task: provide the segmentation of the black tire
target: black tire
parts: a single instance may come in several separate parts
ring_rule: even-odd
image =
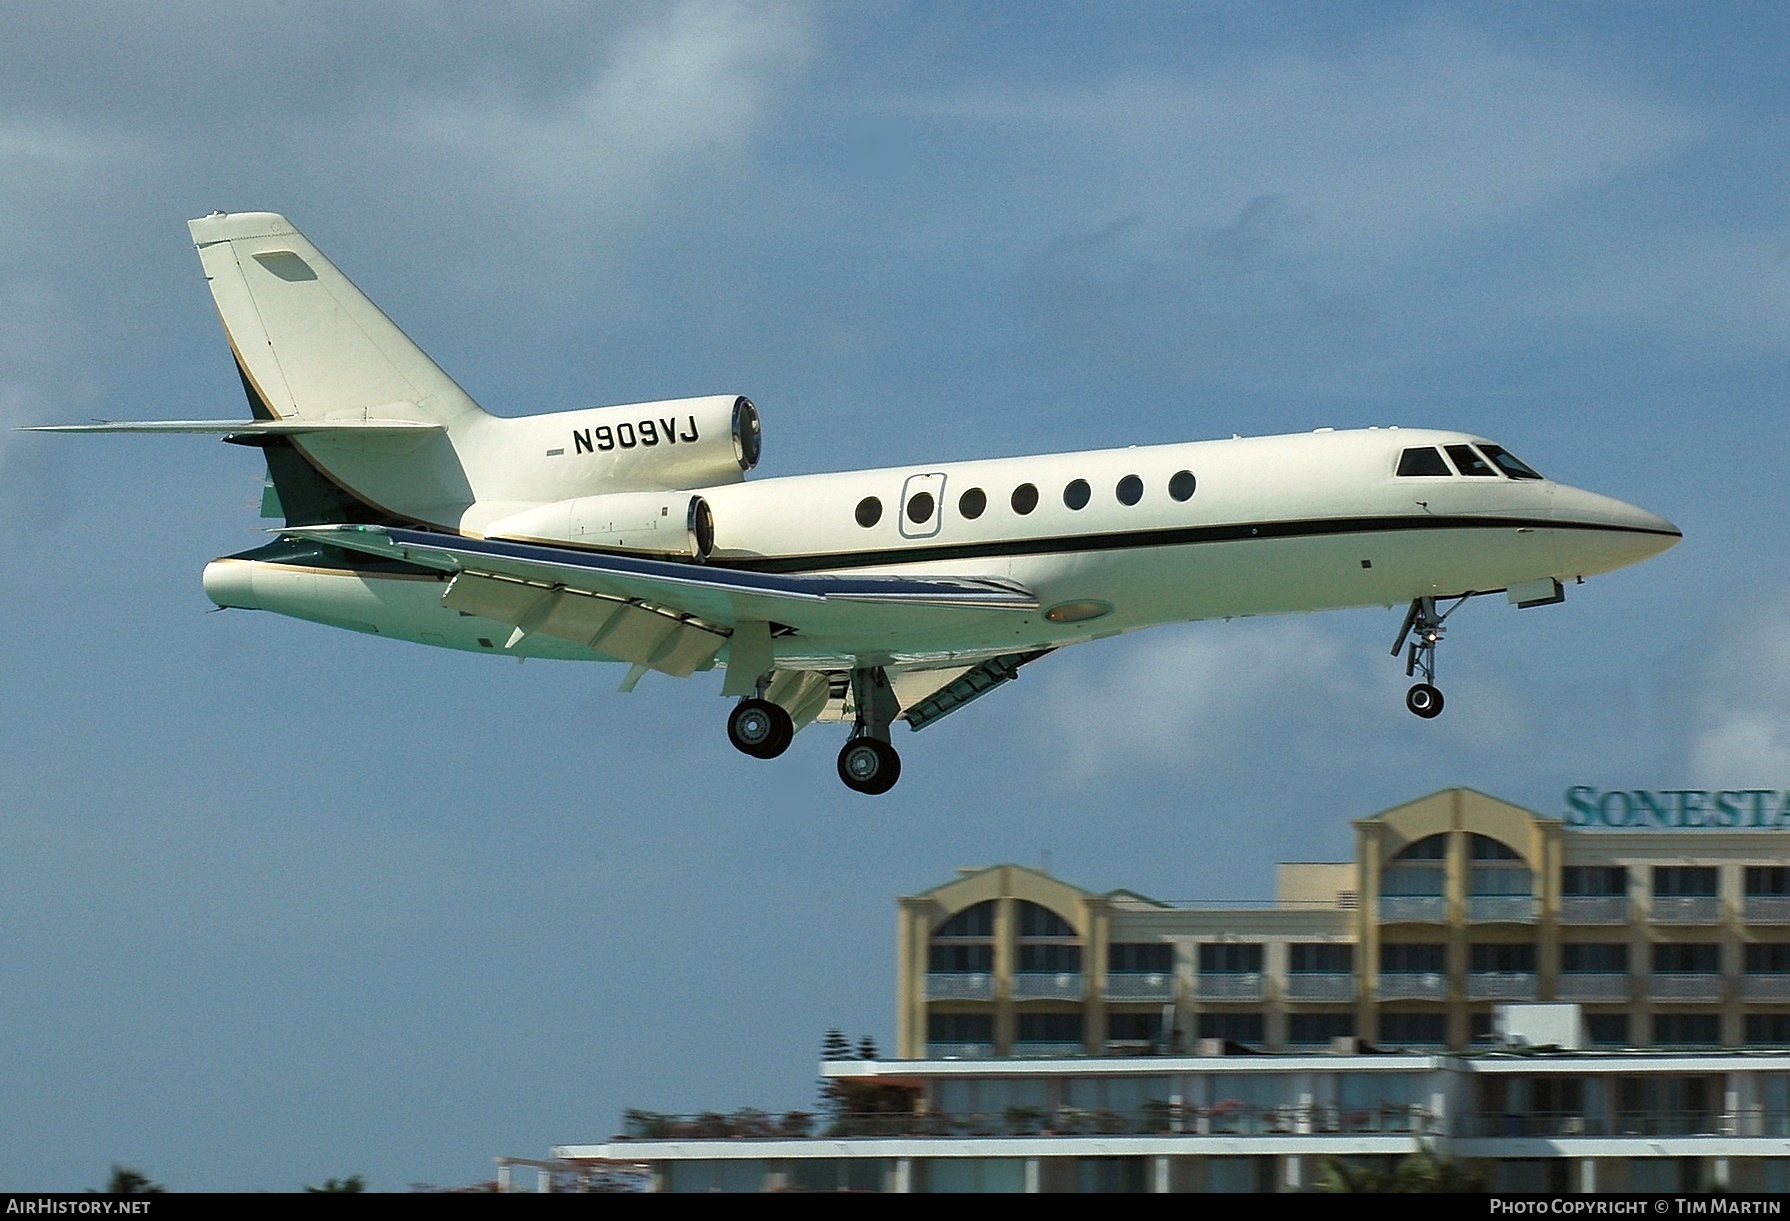
[[[730,742],[740,751],[756,758],[769,759],[782,754],[793,740],[794,728],[788,713],[778,705],[762,699],[748,698],[738,703],[729,715],[727,727]]]
[[[893,747],[877,739],[866,737],[854,737],[847,742],[838,755],[838,770],[841,780],[854,791],[872,795],[885,793],[894,786],[900,775],[900,759]]]
[[[1407,691],[1406,702],[1408,710],[1419,717],[1430,719],[1437,717],[1443,710],[1444,698],[1441,692],[1434,686],[1426,683],[1417,683]]]

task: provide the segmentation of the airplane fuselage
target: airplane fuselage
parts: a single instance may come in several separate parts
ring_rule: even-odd
[[[946,665],[1071,643],[1170,622],[1410,603],[1413,599],[1499,590],[1549,579],[1569,581],[1631,564],[1665,549],[1679,538],[1670,522],[1619,501],[1544,479],[1395,473],[1406,449],[1468,444],[1474,437],[1436,430],[1389,428],[1223,440],[763,479],[698,489],[714,511],[712,567],[783,573],[865,573],[1007,577],[1037,594],[1040,612],[1017,621],[998,615],[930,635],[909,630],[881,641],[792,634],[775,641],[778,668],[824,670],[863,664]],[[440,575],[334,564],[319,555],[296,551],[289,561],[235,558],[216,561],[206,573],[206,589],[220,605],[245,606],[430,645],[524,656],[607,660],[598,650],[541,635],[501,648],[510,627],[443,607]],[[490,516],[475,506],[451,530]]]

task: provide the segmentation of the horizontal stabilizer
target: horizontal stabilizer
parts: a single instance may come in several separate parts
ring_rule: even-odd
[[[79,425],[42,425],[21,427],[18,431],[54,433],[149,433],[215,435],[306,435],[324,433],[340,436],[367,435],[417,434],[439,431],[445,426],[436,422],[395,419],[350,419],[333,421],[263,420],[235,421],[103,421]]]

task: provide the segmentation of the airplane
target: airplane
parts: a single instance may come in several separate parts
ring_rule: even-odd
[[[35,427],[49,433],[207,434],[260,451],[267,469],[262,515],[283,520],[268,544],[208,563],[202,585],[217,607],[255,609],[401,640],[492,655],[627,663],[624,693],[650,672],[682,678],[721,667],[730,742],[749,757],[776,758],[810,722],[848,723],[836,770],[853,791],[886,793],[901,774],[892,726],[921,730],[1016,677],[1022,668],[1063,647],[1165,623],[1373,606],[1408,607],[1391,653],[1404,655],[1410,712],[1431,719],[1444,708],[1434,665],[1447,618],[1470,598],[1502,592],[1521,609],[1562,602],[1566,584],[1637,563],[1674,546],[1682,534],[1670,521],[1635,506],[1547,479],[1503,447],[1472,434],[1428,428],[1364,428],[746,480],[762,454],[761,416],[749,397],[726,394],[512,417],[489,415],[280,214],[217,212],[188,224],[248,398],[251,419],[121,422]]]

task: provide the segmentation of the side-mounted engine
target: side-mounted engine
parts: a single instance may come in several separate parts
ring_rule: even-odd
[[[620,493],[572,498],[536,507],[491,523],[484,529],[485,536],[635,552],[653,556],[704,560],[714,548],[714,524],[709,505],[701,495],[676,491]]]
[[[558,499],[654,489],[695,488],[738,483],[758,462],[762,446],[759,412],[750,399],[734,394],[613,406],[489,421],[510,470],[527,473],[527,499]],[[516,498],[508,487],[492,499]]]

